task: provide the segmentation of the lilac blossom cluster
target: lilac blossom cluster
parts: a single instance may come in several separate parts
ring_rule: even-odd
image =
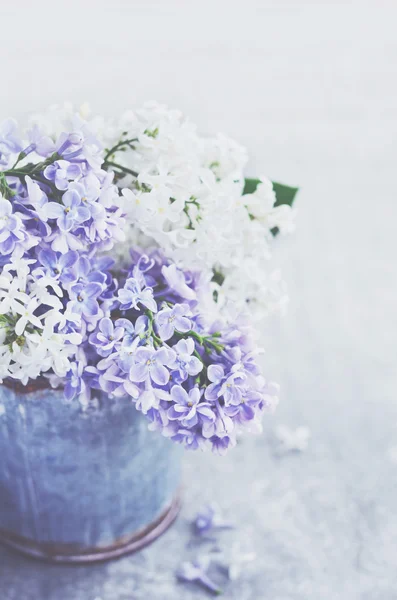
[[[73,397],[74,393],[95,388],[105,390],[110,396],[131,396],[137,409],[147,416],[151,428],[192,450],[208,446],[221,454],[234,445],[239,431],[260,429],[260,421],[263,411],[275,404],[276,386],[266,383],[257,365],[248,327],[242,319],[232,325],[210,320],[201,311],[200,296],[212,293],[209,284],[200,276],[180,270],[156,250],[145,254],[132,251],[132,265],[119,281],[119,286],[108,306],[108,313],[98,321],[97,327],[88,337],[87,362],[76,366],[75,378],[66,387],[67,397]]]
[[[103,171],[100,145],[83,123],[76,122],[72,132],[63,132],[55,139],[47,137],[36,127],[28,135],[27,142],[20,141],[15,123],[8,121],[0,129],[0,380],[15,379],[25,384],[36,378],[48,379],[54,387],[63,387],[66,401],[77,399],[84,405],[90,403],[97,389],[112,398],[129,396],[150,423],[150,428],[190,449],[209,447],[221,454],[236,444],[237,434],[243,430],[258,431],[262,412],[275,404],[277,388],[264,379],[258,367],[248,325],[243,317],[223,321],[218,310],[210,309],[214,302],[210,276],[194,271],[183,271],[158,249],[142,251],[135,248],[121,270],[108,255],[114,244],[123,240],[124,215],[119,204],[120,194],[113,182],[113,174]]]
[[[20,136],[15,121],[9,120],[0,125],[0,380],[10,377],[26,383],[49,371],[62,378],[69,372],[78,349],[84,338],[86,324],[81,315],[93,318],[100,315],[98,297],[105,297],[112,282],[96,270],[99,254],[111,249],[115,242],[123,240],[124,218],[120,207],[117,187],[112,183],[113,175],[101,169],[101,146],[84,125],[77,123],[72,131],[62,133],[54,140],[35,127],[24,136]],[[95,320],[88,325],[94,327]]]

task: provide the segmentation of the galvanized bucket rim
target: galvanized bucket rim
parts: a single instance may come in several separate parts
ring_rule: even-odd
[[[29,380],[28,384],[23,384],[20,380],[9,378],[4,379],[0,385],[2,385],[17,392],[17,393],[26,394],[46,389],[58,389],[61,390],[64,388],[61,386],[54,388],[50,384],[49,380],[43,377],[41,377],[34,380]]]

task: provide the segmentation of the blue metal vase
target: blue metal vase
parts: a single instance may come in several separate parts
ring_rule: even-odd
[[[95,410],[84,411],[78,401],[65,402],[62,390],[38,389],[31,391],[0,385],[0,541],[31,555],[52,561],[76,563],[109,559],[140,549],[164,532],[176,517],[179,507],[178,491],[180,478],[181,449],[157,433],[149,431],[146,418],[138,412],[129,398],[110,400],[103,393]]]

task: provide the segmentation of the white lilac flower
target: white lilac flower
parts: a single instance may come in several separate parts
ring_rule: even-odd
[[[105,170],[115,173],[115,181],[122,192],[121,206],[125,217],[125,240],[116,245],[115,250],[121,262],[127,258],[125,248],[135,245],[146,247],[156,244],[183,269],[198,269],[221,275],[222,281],[216,290],[220,307],[234,302],[241,311],[249,300],[252,318],[260,319],[273,311],[284,310],[287,300],[286,290],[282,280],[275,282],[272,275],[274,268],[271,263],[272,232],[289,233],[293,228],[294,211],[287,205],[277,205],[272,183],[264,176],[253,193],[244,194],[244,172],[248,159],[246,149],[226,136],[205,137],[199,134],[195,126],[179,112],[155,103],[148,103],[138,110],[129,110],[117,120],[90,116],[86,106],[77,116],[70,105],[51,109],[46,116],[36,116],[33,121],[55,138],[66,128],[76,127],[80,131],[85,131],[87,124],[95,132],[101,143]],[[58,178],[64,186],[66,172],[64,168]],[[70,242],[65,234],[61,239],[64,247]],[[56,239],[54,249],[60,249],[60,241]]]
[[[122,309],[125,310],[132,308],[138,309],[138,304],[139,304],[147,308],[153,312],[157,312],[157,306],[153,297],[153,290],[147,286],[142,290],[141,287],[140,282],[133,278],[129,278],[125,283],[124,287],[118,291],[118,296]]]
[[[261,183],[257,187],[254,193],[245,195],[244,198],[249,213],[255,217],[255,219],[265,226],[269,231],[276,227],[283,233],[288,233],[294,231],[294,213],[290,206],[286,205],[275,206],[276,200],[276,196],[270,181],[263,178]]]
[[[39,302],[37,298],[33,297],[34,298],[28,298],[28,302],[25,306],[21,305],[15,307],[15,312],[20,315],[15,325],[15,332],[18,337],[23,334],[27,325],[30,324],[37,328],[41,329],[42,325],[41,321],[34,313],[37,309],[39,305]]]

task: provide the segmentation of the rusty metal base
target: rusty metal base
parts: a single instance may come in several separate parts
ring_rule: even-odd
[[[5,531],[0,531],[0,542],[24,554],[34,558],[50,562],[69,564],[88,564],[115,559],[139,550],[153,542],[167,530],[175,520],[181,507],[181,498],[179,494],[174,499],[171,505],[152,523],[130,536],[126,536],[110,546],[97,548],[91,548],[83,551],[73,545],[68,545],[45,543],[38,543]]]

